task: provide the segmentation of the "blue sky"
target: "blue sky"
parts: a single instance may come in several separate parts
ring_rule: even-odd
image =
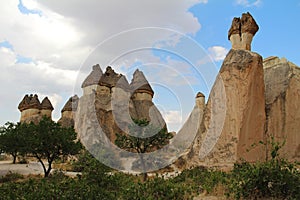
[[[53,114],[54,120],[59,118],[61,109],[68,98],[75,93],[81,95],[80,85],[82,81],[89,72],[93,64],[99,63],[104,71],[107,65],[112,65],[117,72],[125,74],[130,82],[133,71],[137,68],[142,69],[155,90],[154,100],[163,113],[170,130],[178,130],[194,106],[194,96],[200,90],[208,97],[210,88],[226,54],[232,47],[226,36],[233,17],[239,17],[244,12],[250,12],[257,22],[260,28],[252,41],[252,50],[260,54],[265,58],[271,56],[285,57],[296,65],[300,66],[300,28],[298,20],[300,16],[300,0],[282,1],[260,0],[191,0],[175,1],[171,0],[159,1],[137,0],[120,1],[114,0],[105,2],[94,0],[83,1],[51,0],[40,1],[34,0],[11,0],[1,2],[0,9],[2,15],[0,22],[2,29],[0,33],[0,85],[1,91],[0,114],[0,124],[10,121],[18,122],[20,114],[16,107],[26,93],[38,93],[41,99],[47,95],[55,107]]]

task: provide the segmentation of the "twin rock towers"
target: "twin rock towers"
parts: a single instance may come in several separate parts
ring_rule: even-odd
[[[283,113],[287,110],[282,108],[282,104],[287,107],[295,105],[290,97],[279,102],[281,106],[277,105],[281,97],[286,94],[288,89],[300,91],[300,69],[284,59],[273,57],[263,60],[260,55],[251,51],[251,41],[259,28],[252,16],[248,13],[244,13],[241,18],[234,18],[227,37],[231,42],[232,46],[223,63],[207,101],[201,92],[196,95],[195,109],[200,110],[199,127],[190,147],[180,156],[180,161],[175,161],[176,168],[182,169],[197,165],[227,167],[242,159],[252,162],[266,160],[268,150],[264,145],[259,145],[260,141],[265,141],[271,136],[281,140],[286,138],[286,146],[283,150],[284,155],[290,160],[300,160],[300,147],[299,134],[294,129],[300,130],[299,123],[292,123],[287,117],[291,115],[291,119],[300,118],[300,112]],[[83,130],[87,130],[92,123],[83,123],[87,115],[80,114],[83,110],[93,112],[109,140],[114,141],[117,133],[122,133],[131,118],[148,120],[157,127],[165,128],[166,124],[159,111],[152,101],[154,92],[142,72],[137,69],[134,73],[130,85],[125,76],[117,73],[109,66],[103,74],[99,65],[95,65],[90,73],[82,84],[83,94],[80,98],[76,95],[70,98],[62,109],[62,115],[58,122],[65,126],[74,126],[80,138]],[[40,103],[37,95],[26,95],[21,102],[18,107],[21,112],[21,122],[32,122],[37,123],[43,115],[50,117],[53,107],[47,97]],[[286,73],[295,75],[283,77],[275,71],[285,65]],[[292,87],[283,87],[282,84],[290,84],[295,77],[299,77],[299,83]],[[300,99],[300,92],[294,92],[294,99]],[[284,81],[276,82],[276,76],[280,76]],[[270,86],[270,83],[278,87],[278,91]],[[275,112],[284,117],[279,119]],[[93,103],[89,100],[93,95]],[[267,100],[273,98],[272,103]],[[284,127],[278,130],[277,126]],[[119,119],[126,119],[125,122]],[[188,134],[189,130],[184,132]]]

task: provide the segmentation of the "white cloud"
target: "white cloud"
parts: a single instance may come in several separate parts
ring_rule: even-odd
[[[226,56],[228,52],[228,49],[225,48],[221,46],[211,46],[213,47],[209,47],[208,50],[209,54],[213,60],[217,62],[220,61],[224,60],[224,59]]]
[[[177,131],[182,127],[183,123],[183,117],[181,112],[177,110],[170,110],[168,111],[164,111],[163,110],[162,115],[166,122],[168,126],[169,131]]]
[[[237,0],[234,2],[238,5],[240,5],[246,7],[254,7],[252,6],[258,7],[262,4],[262,0]]]
[[[180,111],[174,110],[170,110],[165,112],[164,111],[163,116],[164,118],[167,123],[171,123],[174,124],[178,123],[182,123],[182,117],[180,113]]]

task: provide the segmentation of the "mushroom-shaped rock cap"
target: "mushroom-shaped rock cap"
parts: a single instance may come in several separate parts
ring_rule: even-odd
[[[243,33],[247,33],[245,32],[253,34],[253,37],[259,29],[259,28],[256,22],[252,16],[248,11],[247,13],[243,13],[241,19],[241,32]]]
[[[77,95],[73,95],[75,96],[69,98],[69,99],[66,103],[61,111],[61,112],[68,111],[76,111],[78,106],[79,99]]]
[[[123,75],[117,74],[109,65],[106,69],[105,73],[102,76],[99,82],[99,85],[110,87],[110,88],[115,87],[118,81],[121,77]]]
[[[87,77],[82,84],[81,88],[82,88],[92,85],[96,85],[98,84],[101,77],[103,73],[101,69],[99,64],[95,65],[94,64],[92,71]]]
[[[38,98],[38,95],[37,94],[33,95],[31,94],[29,97],[30,99],[28,107],[30,109],[40,109],[40,102]]]
[[[49,99],[47,98],[49,97],[46,97],[42,100],[40,108],[43,110],[51,110],[52,111],[54,109]]]
[[[143,73],[143,72],[138,69],[134,72],[133,77],[133,78],[130,85],[131,89],[131,90],[133,93],[144,92],[150,94],[153,98],[154,92],[146,79]]]
[[[203,93],[199,92],[198,92],[196,96],[196,98],[202,97],[206,97],[205,96]]]
[[[37,95],[30,94],[30,97],[29,95],[25,95],[23,99],[20,103],[18,107],[18,109],[22,112],[23,110],[30,109],[40,109],[40,102]]]
[[[19,102],[18,108],[21,112],[26,109],[28,109],[28,104],[29,106],[30,99],[28,94],[26,94],[20,103]]]
[[[228,32],[228,38],[230,41],[230,36],[234,34],[238,34],[240,35],[243,33],[250,33],[254,36],[259,29],[259,28],[256,22],[252,16],[248,11],[247,13],[243,13],[241,18],[235,17],[232,22],[232,24]]]
[[[234,17],[232,21],[232,24],[228,32],[228,40],[230,40],[230,36],[234,34],[239,34],[240,36],[241,32],[241,25],[240,18],[236,17]]]

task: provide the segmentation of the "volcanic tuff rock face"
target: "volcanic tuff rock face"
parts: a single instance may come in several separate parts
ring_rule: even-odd
[[[133,123],[132,118],[137,119],[146,119],[155,126],[161,128],[166,127],[166,124],[159,111],[153,103],[152,100],[154,93],[151,87],[142,72],[137,69],[134,73],[133,78],[130,85],[123,74],[117,74],[111,67],[107,67],[105,73],[96,73],[101,70],[99,65],[93,67],[93,70],[84,82],[89,84],[83,84],[82,87],[84,91],[84,96],[80,98],[75,119],[75,129],[77,130],[80,137],[87,137],[84,130],[91,130],[95,129],[95,123],[88,123],[89,116],[96,116],[102,130],[106,135],[110,141],[114,141],[116,138],[116,133],[126,133],[129,124]],[[92,90],[88,89],[88,87],[93,88]],[[94,115],[90,114],[93,110]],[[93,101],[92,105],[90,101]],[[93,81],[88,79],[93,79]]]
[[[264,139],[265,108],[264,85],[262,58],[259,54],[244,50],[235,50],[231,49],[224,61],[212,90],[207,103],[203,119],[199,132],[192,150],[193,160],[196,164],[215,166],[231,165],[242,158],[248,161],[252,162],[260,160],[264,160],[265,152],[262,146],[251,147],[253,143],[257,144]]]
[[[270,57],[264,60],[264,77],[265,83],[266,113],[267,117],[266,126],[266,134],[269,136],[274,136],[275,140],[280,141],[286,140],[286,143],[279,154],[292,161],[296,160],[300,161],[300,136],[299,132],[300,128],[300,79],[300,68],[283,58],[281,60],[277,57]]]
[[[69,99],[66,103],[61,111],[61,118],[57,121],[64,127],[74,127],[74,112],[78,111],[77,110],[78,104],[79,99],[77,95],[72,96],[74,97],[69,98]]]

